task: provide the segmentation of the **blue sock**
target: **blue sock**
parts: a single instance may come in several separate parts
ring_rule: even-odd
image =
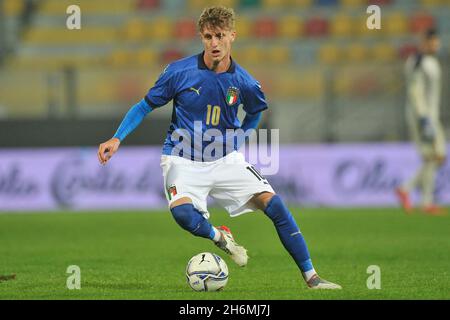
[[[215,233],[213,228],[211,224],[203,216],[191,203],[187,203],[175,207],[171,209],[172,214],[177,223],[184,229],[196,236],[202,237],[204,238],[213,239]]]
[[[302,272],[312,271],[313,267],[307,247],[306,243],[293,217],[281,199],[278,195],[274,195],[263,212],[273,221],[280,239],[283,245],[293,258]]]

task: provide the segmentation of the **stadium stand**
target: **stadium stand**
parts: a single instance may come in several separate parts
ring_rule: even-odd
[[[1,0],[5,17],[8,49],[0,66],[0,118],[48,117],[54,112],[64,114],[51,106],[65,101],[64,83],[68,70],[74,70],[79,116],[120,116],[131,105],[139,100],[156,79],[166,64],[176,59],[199,52],[201,47],[196,28],[196,21],[201,9],[212,2],[207,0],[77,0],[82,10],[82,30],[69,30],[65,27],[67,15],[66,10],[73,0]],[[235,7],[237,14],[236,28],[238,36],[233,48],[233,57],[260,80],[271,103],[290,107],[300,100],[303,106],[296,109],[306,119],[302,127],[313,131],[313,115],[320,116],[320,109],[311,111],[322,103],[347,112],[358,109],[357,103],[349,98],[363,95],[367,98],[377,95],[387,101],[380,116],[393,115],[401,93],[402,61],[416,50],[415,43],[418,33],[430,26],[436,26],[441,30],[450,30],[450,1],[441,0],[223,0],[218,3]],[[382,7],[382,30],[371,30],[366,27],[366,7],[372,3]],[[10,88],[21,80],[30,81],[28,94],[19,95]],[[443,52],[448,59],[450,55],[450,34],[443,32]],[[170,107],[158,112],[155,116],[170,117]],[[313,133],[298,129],[296,140]],[[361,119],[353,123],[367,124]],[[357,118],[360,111],[354,111]],[[320,119],[314,123],[320,125]]]

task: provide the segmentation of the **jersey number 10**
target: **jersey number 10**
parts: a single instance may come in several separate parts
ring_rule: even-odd
[[[220,114],[221,110],[220,106],[216,106],[208,105],[207,106],[206,125],[210,125],[216,126],[219,124],[220,118]]]

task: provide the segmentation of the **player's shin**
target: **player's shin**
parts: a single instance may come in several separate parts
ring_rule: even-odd
[[[215,233],[212,226],[203,216],[192,204],[188,203],[171,208],[171,212],[176,222],[184,229],[194,235],[205,238],[212,239]]]
[[[307,281],[316,273],[313,267],[305,240],[298,227],[291,213],[278,195],[274,195],[263,212],[272,220],[283,245],[293,258],[300,269],[304,278]]]

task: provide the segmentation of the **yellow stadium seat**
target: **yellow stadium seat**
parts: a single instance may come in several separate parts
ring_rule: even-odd
[[[395,12],[388,15],[383,19],[382,24],[381,30],[385,35],[390,36],[399,36],[403,35],[407,33],[409,28],[408,20],[404,13],[400,12]]]
[[[342,53],[340,48],[333,44],[326,44],[319,48],[319,53],[318,51],[319,57],[319,61],[323,63],[330,64],[334,64],[340,62],[342,58]]]
[[[117,33],[114,28],[96,27],[88,27],[86,26],[79,30],[69,30],[65,28],[45,27],[36,27],[29,30],[24,37],[24,41],[28,43],[45,45],[50,44],[60,45],[65,44],[77,44],[81,45],[86,44],[109,44],[117,40]]]
[[[349,37],[354,35],[353,28],[353,20],[350,16],[344,15],[337,15],[331,19],[330,30],[331,35],[335,36],[336,37]]]
[[[299,97],[300,85],[299,78],[298,73],[295,73],[287,71],[282,73],[277,77],[277,81],[273,82],[273,92],[277,94],[279,97],[283,97],[284,99],[288,99],[291,97]]]
[[[17,16],[21,13],[24,8],[24,1],[18,0],[5,0],[4,5],[4,13],[6,17],[11,16]]]
[[[193,11],[197,12],[202,9],[209,6],[214,5],[222,5],[228,7],[235,7],[235,4],[236,6],[238,0],[220,0],[216,1],[208,0],[188,0],[187,3],[187,8]]]
[[[108,0],[107,2],[103,0],[79,0],[75,2],[71,0],[45,0],[42,5],[38,6],[39,12],[44,14],[57,15],[65,14],[68,7],[75,4],[79,6],[83,14],[106,14],[129,13],[133,12],[135,8],[137,0]]]
[[[449,4],[447,0],[421,0],[421,5],[431,7],[439,6],[445,4]]]
[[[133,55],[129,52],[124,50],[118,50],[113,52],[109,58],[109,62],[114,66],[123,66],[128,65],[133,61],[132,56]]]
[[[350,94],[352,90],[351,91],[353,84],[353,78],[351,74],[345,72],[340,74],[339,73],[339,77],[338,81],[333,81],[333,91],[336,95],[341,96],[346,96]]]
[[[383,33],[383,29],[385,28],[385,23],[384,16],[382,16],[381,26],[381,30],[375,29],[369,29],[367,26],[367,15],[359,15],[353,19],[353,29],[354,35],[358,36],[362,38],[372,38],[381,37]]]
[[[273,64],[280,65],[287,64],[291,62],[291,52],[288,46],[272,46],[265,50],[266,61]]]
[[[259,64],[264,62],[264,54],[263,50],[259,47],[258,46],[250,45],[240,50],[239,54],[238,52],[239,62],[238,63],[246,65],[253,64]]]
[[[252,30],[252,24],[250,20],[245,16],[240,16],[235,22],[235,27],[237,35],[237,37],[242,39],[246,39],[251,36]]]
[[[288,0],[262,0],[262,7],[266,9],[278,9],[283,8],[286,4]]]
[[[138,19],[133,19],[129,21],[128,21],[125,26],[123,31],[124,39],[127,41],[137,42],[142,41],[145,37],[145,23]]]
[[[360,44],[352,44],[346,48],[345,60],[346,60],[350,63],[355,63],[367,61],[369,57],[367,46]]]
[[[305,98],[314,99],[318,98],[323,97],[325,86],[325,82],[324,78],[323,73],[314,71],[315,72],[308,72],[308,71],[302,74],[302,79],[299,94]]]
[[[287,0],[287,5],[288,5],[300,8],[310,7],[312,4],[313,0]]]
[[[173,35],[173,26],[174,28],[173,22],[164,16],[159,16],[161,17],[156,18],[149,23],[145,28],[147,37],[153,40],[166,41],[170,40]]]
[[[157,64],[158,62],[159,56],[159,52],[155,52],[153,49],[149,48],[148,49],[144,49],[137,52],[135,56],[136,62],[139,66],[146,67],[151,67]]]
[[[340,2],[343,7],[355,7],[362,6],[366,5],[367,7],[367,0],[341,0],[341,2]]]
[[[379,43],[381,44],[377,44],[372,48],[371,53],[372,56],[375,62],[390,62],[396,59],[397,55],[397,51],[396,50],[392,45],[385,43]]]
[[[208,5],[208,1],[206,0],[188,0],[187,3],[187,7],[192,10],[198,10],[202,8],[203,8]]]
[[[291,39],[295,39],[301,37],[303,34],[303,22],[301,18],[297,16],[291,15],[286,15],[288,16],[283,16],[279,21],[278,32],[280,37],[285,38]]]

